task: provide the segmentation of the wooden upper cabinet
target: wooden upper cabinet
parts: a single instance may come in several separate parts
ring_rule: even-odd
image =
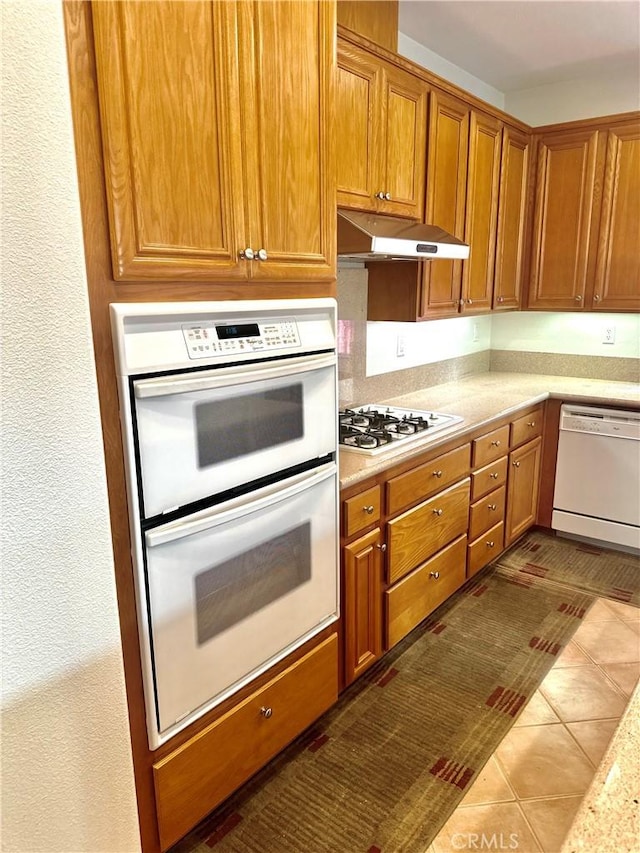
[[[443,93],[431,91],[427,169],[426,222],[442,228],[460,239],[464,239],[466,191],[470,108],[463,102]],[[462,279],[462,260],[441,260],[423,263],[422,302],[420,312],[422,317],[454,316],[458,313]]]
[[[640,121],[632,121],[610,128],[608,133],[596,273],[591,305],[593,309],[609,311],[631,310],[640,312]]]
[[[595,258],[595,237],[596,179],[598,175],[598,162],[601,155],[601,133],[597,128],[547,133],[538,138],[534,233],[529,296],[529,307],[549,310],[574,309],[584,307],[587,280],[593,273]]]
[[[493,310],[515,309],[520,307],[524,269],[525,233],[529,166],[530,136],[506,125],[503,130],[499,202],[498,213],[493,303]]]
[[[470,246],[470,256],[463,264],[461,311],[477,313],[491,311],[494,275],[496,230],[500,173],[500,160],[502,136],[502,123],[491,116],[472,111],[470,119],[470,126],[465,225],[465,240]]]
[[[350,44],[339,42],[335,89],[336,103],[335,127],[337,170],[337,200],[339,206],[421,219],[424,207],[424,181],[426,152],[427,86],[417,78],[374,57],[365,51]]]
[[[334,177],[329,124],[333,65],[334,3],[215,2],[211,0],[138,2],[126,0],[116,3],[94,2],[92,8],[114,275],[116,280],[297,279],[329,280],[335,277]],[[268,260],[248,260],[244,250],[266,251]]]

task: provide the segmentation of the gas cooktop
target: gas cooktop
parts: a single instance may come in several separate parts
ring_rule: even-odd
[[[344,449],[371,455],[404,449],[411,440],[424,439],[462,421],[462,417],[430,411],[419,411],[373,404],[369,404],[359,407],[339,411],[339,443]]]

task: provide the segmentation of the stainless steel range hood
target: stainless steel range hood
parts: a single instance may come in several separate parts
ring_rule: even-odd
[[[466,259],[469,255],[469,246],[462,241],[436,226],[428,225],[415,221],[384,215],[377,215],[347,210],[338,210],[338,233],[337,245],[339,258],[368,261],[413,260],[430,260],[440,258]]]

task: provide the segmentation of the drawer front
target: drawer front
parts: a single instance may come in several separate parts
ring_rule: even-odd
[[[432,495],[449,485],[458,481],[469,474],[470,468],[470,445],[466,444],[410,471],[389,480],[387,484],[387,510],[390,515],[400,511],[411,505]]]
[[[337,700],[338,682],[338,657],[337,636],[333,635],[326,640],[210,726],[153,766],[161,847],[165,850],[179,839],[210,811],[228,796],[315,720]]]
[[[381,513],[381,491],[379,486],[375,486],[349,499],[345,500],[343,506],[345,535],[347,538],[379,521]]]
[[[474,468],[481,467],[503,456],[508,449],[509,443],[509,435],[510,425],[505,425],[473,441],[472,463]]]
[[[473,541],[483,532],[496,525],[499,521],[504,521],[506,500],[506,487],[503,486],[472,504],[470,509],[469,530],[469,539]]]
[[[433,555],[453,539],[467,531],[469,510],[470,479],[466,477],[464,481],[438,494],[429,500],[404,513],[388,523],[388,582],[393,583]]]
[[[508,465],[507,457],[504,456],[475,472],[471,476],[471,500],[476,501],[481,497],[500,486],[506,484]]]
[[[385,593],[386,615],[386,638],[387,648],[391,648],[417,625],[432,611],[448,598],[466,579],[465,566],[466,562],[467,538],[464,534],[418,568]]]
[[[504,522],[500,522],[468,546],[467,571],[467,576],[470,577],[476,573],[494,559],[499,556],[503,549],[504,537]]]
[[[543,418],[543,410],[540,406],[538,409],[511,422],[510,445],[513,448],[527,441],[535,438],[542,434]]]

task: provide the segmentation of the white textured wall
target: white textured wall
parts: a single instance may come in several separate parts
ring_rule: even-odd
[[[471,93],[500,109],[505,109],[505,97],[503,93],[466,71],[410,38],[401,32],[398,32],[398,53],[441,77]]]
[[[88,311],[61,3],[56,0],[3,0],[2,5],[3,181],[2,446],[2,670],[2,850],[14,853],[60,851],[122,853],[140,850],[110,538],[104,465]]]
[[[636,110],[640,109],[640,68],[636,74],[611,73],[594,78],[559,82],[534,88],[507,93],[505,97],[505,110],[510,114],[535,127],[548,124],[584,119]]]

